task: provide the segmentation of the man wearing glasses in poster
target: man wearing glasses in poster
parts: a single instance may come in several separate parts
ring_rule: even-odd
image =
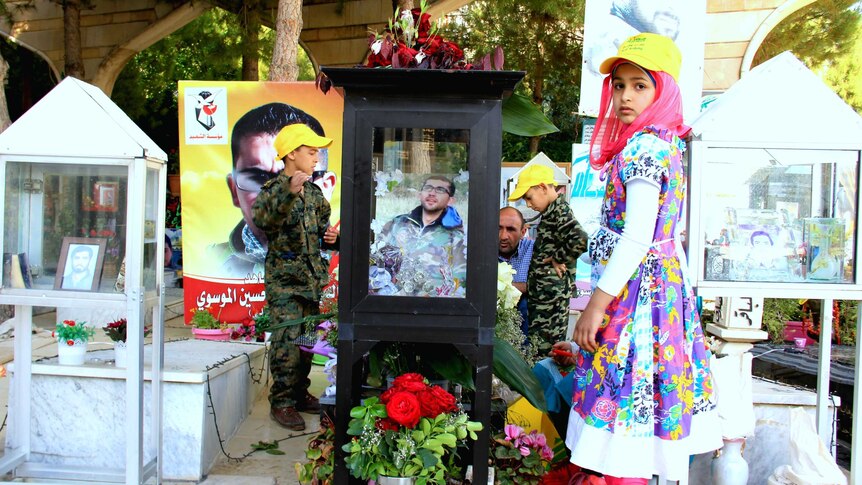
[[[425,179],[418,193],[420,205],[409,213],[397,216],[384,226],[375,245],[379,249],[372,252],[372,265],[370,270],[369,293],[374,294],[400,296],[419,296],[464,297],[466,288],[466,239],[462,219],[453,205],[455,201],[455,185],[448,177],[432,174]]]
[[[223,277],[242,278],[256,277],[263,282],[264,264],[267,248],[266,235],[253,223],[252,208],[262,185],[279,174],[284,169],[282,160],[275,160],[276,153],[273,147],[273,139],[284,126],[296,123],[304,123],[320,136],[325,136],[323,128],[315,118],[301,110],[285,103],[274,102],[250,110],[235,123],[231,137],[231,147],[233,171],[225,177],[234,205],[241,210],[243,218],[231,232],[228,241],[211,246],[212,261],[220,263],[218,275]],[[336,174],[327,171],[328,165],[327,151],[324,147],[319,153],[320,162],[312,176],[312,181],[320,186],[329,201],[336,182]]]

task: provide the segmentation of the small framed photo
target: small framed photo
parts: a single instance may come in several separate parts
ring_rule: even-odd
[[[116,212],[118,209],[118,198],[119,184],[116,182],[95,182],[93,186],[93,194],[89,204],[85,204],[85,210],[101,212]]]
[[[101,238],[86,238],[64,237],[61,248],[54,285],[54,289],[61,290],[86,291],[97,291],[100,283],[107,239]]]

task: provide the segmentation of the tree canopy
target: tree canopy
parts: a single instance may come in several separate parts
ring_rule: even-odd
[[[582,62],[583,0],[476,0],[447,17],[443,30],[444,35],[464,47],[468,57],[491,51],[496,46],[502,46],[506,57],[505,68],[526,71],[525,78],[517,90],[532,99],[561,131],[530,144],[530,139],[505,133],[503,141],[504,159],[514,161],[527,161],[532,151],[543,151],[554,160],[560,162],[571,161],[571,143],[575,141],[578,121],[577,110],[579,95],[578,83]]]

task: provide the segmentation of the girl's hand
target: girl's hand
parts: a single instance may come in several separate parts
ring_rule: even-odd
[[[330,245],[335,243],[339,234],[339,229],[331,226],[328,226],[323,237],[323,241],[327,244],[331,244]]]
[[[550,353],[551,357],[557,365],[562,367],[576,364],[575,363],[575,359],[572,347],[570,342],[562,341],[554,344]]]
[[[563,278],[563,276],[567,270],[565,263],[559,263],[552,257],[548,257],[550,258],[546,258],[544,262],[550,262],[559,278]]]
[[[301,194],[303,190],[303,185],[308,179],[309,181],[310,176],[304,172],[300,171],[296,171],[292,176],[290,180],[290,191],[295,194]]]
[[[599,347],[595,338],[604,317],[604,312],[592,312],[587,309],[580,316],[576,324],[574,332],[573,339],[580,348],[594,354]]]

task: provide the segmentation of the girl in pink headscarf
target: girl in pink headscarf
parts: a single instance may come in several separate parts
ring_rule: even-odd
[[[682,156],[686,144],[681,140],[690,130],[683,124],[680,92],[676,80],[682,58],[672,40],[656,34],[635,35],[620,46],[618,55],[603,62],[601,72],[609,75],[603,83],[601,109],[591,147],[591,166],[601,170],[607,182],[601,217],[601,229],[590,239],[593,293],[576,326],[573,338],[579,349],[574,358],[576,364],[573,401],[566,442],[571,451],[572,463],[603,474],[607,484],[645,484],[655,474],[674,481],[688,476],[689,455],[714,450],[722,446],[709,361],[694,295],[685,275],[676,231],[684,201],[685,184]],[[565,351],[566,342],[554,345]]]

